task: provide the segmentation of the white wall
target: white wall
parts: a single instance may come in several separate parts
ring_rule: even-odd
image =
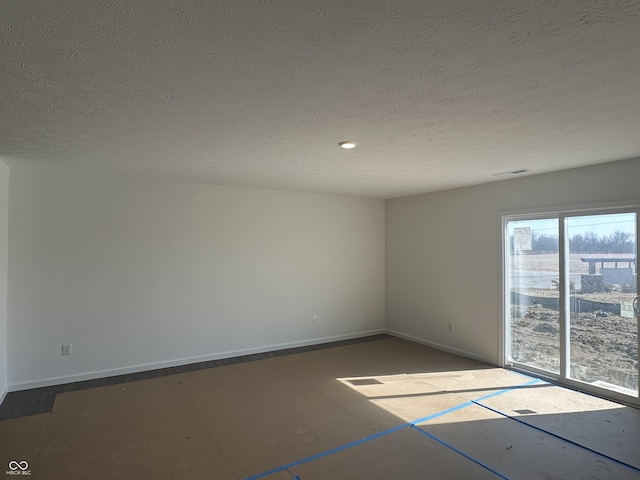
[[[381,200],[146,180],[76,172],[60,166],[23,164],[12,167],[10,182],[9,332],[9,383],[12,390],[143,369],[380,332],[384,327],[384,204]],[[73,343],[72,356],[61,356],[62,343]],[[312,325],[312,315],[319,315],[319,325]]]
[[[496,364],[500,364],[500,302],[501,234],[500,211],[563,207],[573,205],[614,202],[640,199],[640,159],[527,177],[477,186],[391,200],[386,202],[386,327],[392,332]],[[447,322],[454,323],[454,332],[447,331]]]
[[[7,350],[8,346],[7,333],[7,272],[8,250],[8,215],[9,193],[9,167],[0,160],[0,404],[7,392],[8,386],[8,377]]]

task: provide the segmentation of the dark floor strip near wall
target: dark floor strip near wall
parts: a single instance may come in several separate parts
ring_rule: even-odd
[[[371,336],[320,344],[285,349],[274,351],[233,357],[153,370],[84,381],[26,390],[8,393],[0,407],[0,421],[32,415],[51,412],[57,394],[161,377],[242,363],[343,346],[393,338],[385,333]]]

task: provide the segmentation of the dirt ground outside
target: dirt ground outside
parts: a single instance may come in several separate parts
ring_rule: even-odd
[[[638,317],[621,316],[607,311],[606,305],[620,306],[623,302],[629,305],[638,294],[622,292],[620,286],[612,285],[612,291],[588,293],[573,292],[571,298],[593,301],[595,307],[577,312],[573,307],[570,316],[570,378],[590,383],[601,381],[631,390],[638,391]],[[550,306],[549,300],[560,297],[558,290],[553,288],[521,288],[512,290],[528,299],[511,305],[511,358],[515,361],[559,374],[560,362],[560,336],[559,307]],[[543,271],[559,271],[557,254],[512,255],[512,267],[520,270]],[[596,255],[572,254],[569,260],[571,273],[588,273],[588,264],[579,258],[598,257],[603,258],[622,257],[626,255],[600,254]]]
[[[570,370],[571,378],[587,382],[603,381],[632,390],[638,390],[638,327],[636,319],[616,316],[604,311],[596,311],[571,314],[570,327]],[[512,306],[511,357],[516,361],[559,374],[560,363],[559,338],[560,328],[558,311],[542,307],[538,304],[533,304],[524,309],[520,306]]]

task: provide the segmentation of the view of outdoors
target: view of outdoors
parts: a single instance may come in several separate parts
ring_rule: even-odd
[[[556,374],[560,374],[560,272],[560,248],[565,248],[568,257],[567,286],[569,294],[569,310],[566,315],[569,326],[569,347],[566,353],[570,378],[632,395],[638,391],[638,320],[632,305],[637,295],[636,213],[575,216],[566,217],[567,247],[559,244],[559,223],[557,218],[509,221],[507,227],[508,239],[508,323],[510,342],[510,360]]]

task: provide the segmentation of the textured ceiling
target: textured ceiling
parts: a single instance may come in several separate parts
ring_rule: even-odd
[[[493,173],[524,168],[537,173],[640,156],[640,1],[624,0],[504,0],[364,1],[280,0],[0,0],[0,157],[8,162],[35,161],[101,169],[134,175],[206,183],[249,186],[388,198],[497,180]],[[347,152],[336,146],[341,139],[360,142],[359,148]]]

